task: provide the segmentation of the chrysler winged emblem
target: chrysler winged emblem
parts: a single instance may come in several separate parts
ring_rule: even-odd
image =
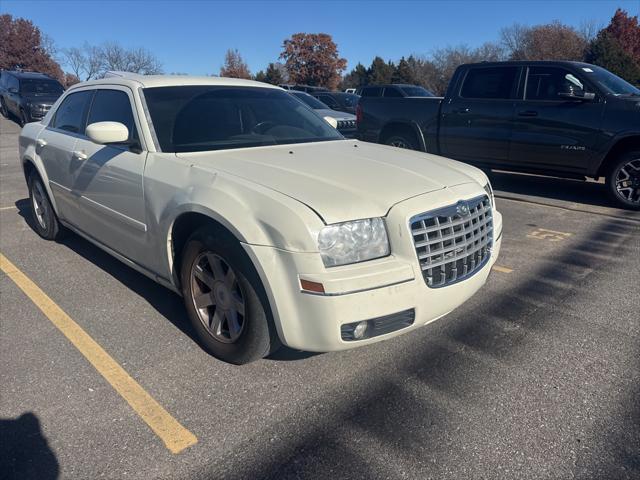
[[[457,214],[463,217],[468,216],[470,212],[469,207],[467,203],[463,201],[459,201],[456,206],[456,210]]]

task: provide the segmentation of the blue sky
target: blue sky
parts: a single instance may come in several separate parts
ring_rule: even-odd
[[[254,73],[277,59],[284,39],[296,32],[324,32],[332,35],[350,70],[359,61],[368,66],[375,55],[395,60],[413,53],[426,54],[439,47],[462,44],[473,46],[498,39],[500,29],[515,22],[529,25],[549,22],[555,19],[577,27],[584,21],[594,20],[605,26],[619,5],[633,15],[640,14],[640,0],[568,0],[438,1],[278,1],[129,1],[54,1],[1,0],[0,12],[30,19],[54,40],[59,48],[82,45],[85,41],[94,44],[115,40],[128,47],[143,46],[152,51],[161,61],[165,71],[198,74],[218,73],[227,48],[238,48]]]

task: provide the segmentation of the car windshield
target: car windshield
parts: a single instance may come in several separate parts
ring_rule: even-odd
[[[403,86],[399,88],[408,96],[413,97],[433,97],[434,95],[430,92],[424,88],[420,86]]]
[[[159,144],[163,152],[190,152],[242,148],[272,145],[327,141],[343,139],[342,135],[306,106],[288,93],[278,89],[253,87],[201,86],[145,87],[144,95]]]
[[[640,96],[640,90],[624,80],[603,68],[595,66],[582,67],[582,70],[587,74],[587,78],[590,79],[602,88],[608,93],[618,96],[619,95],[636,95]]]
[[[330,107],[314,97],[304,92],[296,91],[290,91],[290,93],[313,109],[315,110],[322,109],[330,109]]]
[[[360,97],[358,95],[352,94],[345,94],[340,96],[344,105],[348,107],[356,107],[358,103]]]
[[[22,79],[20,82],[20,91],[22,94],[33,95],[61,95],[64,90],[61,84],[54,80],[38,79]]]

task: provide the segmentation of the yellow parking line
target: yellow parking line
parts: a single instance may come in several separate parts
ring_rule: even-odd
[[[18,207],[14,206],[8,206],[6,207],[0,207],[0,211],[3,210],[15,209]]]
[[[197,443],[195,435],[185,428],[175,419],[158,403],[101,347],[45,293],[0,252],[0,268],[31,300],[86,358],[161,439],[172,453],[176,454],[188,447]]]
[[[513,272],[513,270],[509,268],[496,265],[495,265],[491,268],[494,270],[503,273],[509,273]]]

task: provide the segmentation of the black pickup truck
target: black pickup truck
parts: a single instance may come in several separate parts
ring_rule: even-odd
[[[401,98],[361,97],[357,110],[358,139],[428,152],[474,164],[481,167],[576,178],[605,177],[609,192],[618,203],[626,208],[640,209],[640,90],[601,67],[579,62],[548,61],[544,62],[497,62],[462,65],[456,70],[444,97]]]

